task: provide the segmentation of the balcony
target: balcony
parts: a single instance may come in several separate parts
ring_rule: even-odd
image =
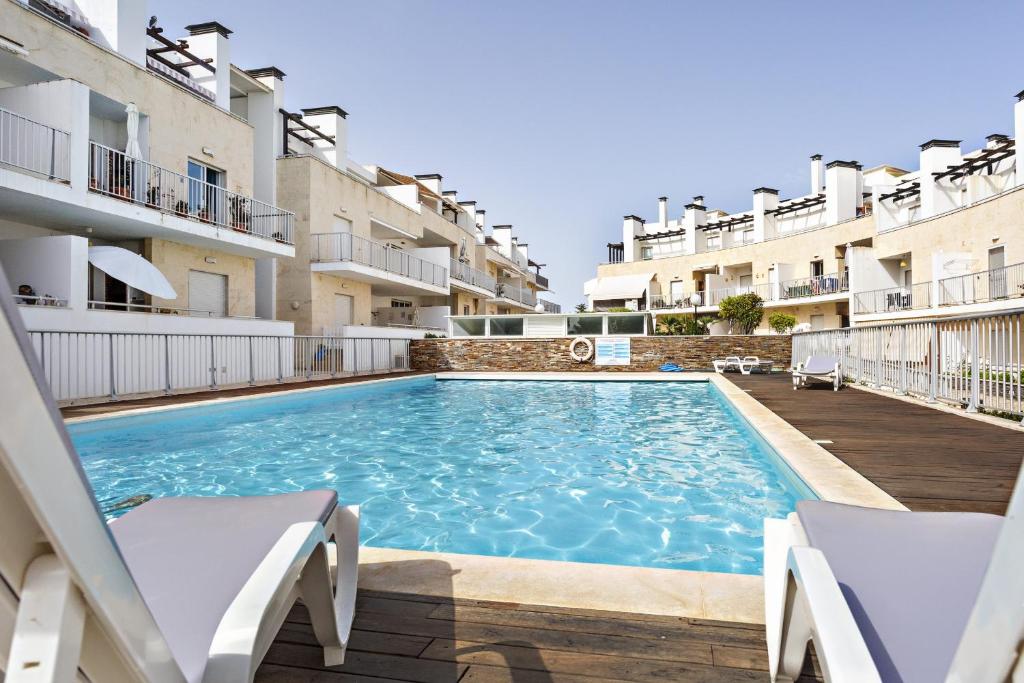
[[[786,300],[838,294],[848,291],[848,274],[844,272],[788,280],[780,283],[779,292],[781,300]]]
[[[544,312],[547,313],[557,314],[561,313],[561,307],[559,304],[542,299],[538,299],[538,301],[543,307]]]
[[[135,204],[140,204],[164,213],[288,245],[294,244],[293,237],[294,214],[247,196],[228,191],[224,188],[157,166],[141,159],[132,158],[120,151],[90,141],[89,190]]]
[[[999,268],[942,279],[939,283],[939,305],[944,306],[983,303],[1018,298],[1024,296],[1024,262]]]
[[[312,270],[328,273],[375,285],[375,293],[386,295],[391,294],[449,294],[449,272],[447,268],[386,244],[379,243],[348,233],[317,233],[310,236]]]
[[[856,293],[853,297],[854,314],[864,314],[883,313],[925,309],[930,307],[931,291],[931,282],[920,282],[909,286],[887,288]]]
[[[548,278],[537,273],[536,276],[536,283],[538,287],[544,290],[549,290],[549,282]]]
[[[37,122],[0,107],[0,164],[8,166],[55,181],[70,182],[69,142],[69,133]]]
[[[489,296],[494,296],[497,286],[496,279],[483,272],[455,259],[450,259],[450,277],[452,286],[462,288],[473,293]]]
[[[532,309],[536,305],[537,301],[536,296],[532,290],[524,287],[518,287],[510,283],[502,282],[498,282],[495,296],[488,300],[495,302],[520,307]]]

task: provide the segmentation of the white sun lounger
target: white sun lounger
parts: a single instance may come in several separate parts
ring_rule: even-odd
[[[815,379],[831,381],[833,385],[834,391],[838,391],[842,383],[842,374],[839,359],[833,356],[818,355],[820,356],[809,356],[806,362],[797,364],[792,373],[794,391],[800,386],[806,385],[808,379]]]
[[[740,360],[739,367],[742,375],[750,375],[755,370],[762,372],[771,373],[774,364],[773,361],[762,361],[756,356],[746,356]]]
[[[1023,679],[1024,665],[1019,649],[1024,633],[1024,482],[1022,469],[1006,517],[976,513],[914,512],[881,510],[817,501],[803,501],[788,519],[766,519],[764,564],[766,631],[772,681],[791,681],[799,676],[809,642],[813,642],[825,679],[834,683],[906,682],[990,683]]]
[[[329,666],[343,662],[354,611],[358,562],[358,507],[339,507],[333,491],[316,491],[264,497],[158,499],[145,504],[108,526],[100,513],[34,355],[9,291],[0,283],[0,497],[0,670],[6,683],[81,681],[80,670],[91,683],[250,681],[294,602],[300,596],[309,610],[313,628]]]
[[[741,369],[741,359],[737,356],[729,356],[724,359],[715,359],[712,361],[715,372],[721,374],[730,369]]]

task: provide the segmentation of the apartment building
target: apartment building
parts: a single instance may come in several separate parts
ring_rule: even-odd
[[[294,216],[273,202],[275,159],[260,140],[269,139],[274,99],[273,82],[230,64],[231,30],[215,22],[191,25],[179,39],[168,38],[141,0],[80,0],[74,8],[55,2],[0,0],[0,258],[29,329],[49,330],[290,335],[294,325],[260,314],[273,308],[262,298],[265,263],[294,256]]]
[[[284,71],[275,67],[243,68],[231,63],[232,46],[240,38],[219,22],[196,23],[174,33],[150,15],[146,0],[0,0],[0,258],[29,330],[263,335],[324,334],[368,337],[413,336],[447,328],[448,314],[558,308],[537,298],[548,283],[507,225],[486,233],[485,212],[442,187],[440,174],[409,175],[351,161],[347,154],[347,112],[335,106],[288,111]]]
[[[477,209],[477,201],[459,201],[457,191],[444,189],[441,173],[408,174],[379,166],[358,164],[347,156],[348,113],[337,105],[281,113],[282,136],[277,172],[277,200],[296,215],[296,258],[277,262],[277,317],[295,322],[297,333],[351,337],[416,337],[447,332],[447,316],[517,311],[558,310],[558,306],[537,298],[537,294],[549,288],[540,266],[529,258],[528,245],[519,243],[510,225],[495,226],[487,235],[486,210]]]
[[[754,291],[763,299],[767,313],[778,310],[795,315],[801,329],[822,329],[918,317],[948,316],[1013,307],[1024,293],[1024,171],[1017,169],[1015,139],[1005,134],[991,134],[984,147],[964,153],[959,140],[937,139],[920,144],[920,168],[913,172],[886,165],[865,169],[858,161],[810,159],[808,194],[783,200],[775,188],[755,188],[749,209],[733,213],[711,208],[700,195],[693,198],[678,217],[671,218],[668,197],[659,198],[657,219],[649,221],[635,215],[624,216],[622,241],[608,244],[608,261],[598,266],[597,277],[587,282],[584,289],[591,311],[623,306],[658,314],[679,313],[715,314],[724,297]],[[1015,135],[1024,134],[1024,95],[1020,93],[1014,106]],[[759,333],[768,333],[767,314]]]

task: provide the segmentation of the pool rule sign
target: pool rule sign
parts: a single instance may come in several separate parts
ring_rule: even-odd
[[[598,337],[596,340],[595,357],[595,365],[601,366],[624,365],[630,365],[630,338],[626,337]]]

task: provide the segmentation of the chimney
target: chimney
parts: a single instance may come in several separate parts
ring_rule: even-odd
[[[314,154],[339,169],[343,170],[347,169],[347,112],[337,106],[328,106],[302,109],[302,120],[306,123],[317,128],[317,132],[334,139],[333,143],[313,135],[306,135],[312,138]]]
[[[1020,91],[1016,96],[1016,102],[1014,106],[1014,134],[1017,144],[1024,144],[1024,91]],[[1015,166],[1016,185],[1024,185],[1024,167],[1019,163]]]
[[[663,229],[667,229],[668,219],[668,198],[665,196],[661,196],[658,201],[658,225]]]
[[[992,134],[986,137],[986,149],[993,149],[1009,141],[1009,136],[1002,134]]]
[[[826,225],[833,225],[856,217],[857,209],[857,163],[852,161],[845,161],[833,160],[826,165],[825,184],[825,193],[826,197],[825,210]]]
[[[97,43],[120,54],[130,60],[145,67],[147,42],[146,27],[150,17],[147,0],[77,0],[75,4],[78,8],[89,20],[93,28],[92,37]]]
[[[864,208],[864,188],[863,165],[855,161],[856,179],[856,206],[858,210],[858,215],[860,214],[860,210]]]
[[[685,211],[683,217],[683,226],[686,232],[684,236],[684,252],[690,254],[698,253],[698,248],[706,244],[706,236],[703,230],[697,230],[701,226],[706,225],[706,209],[704,205],[702,196],[696,196],[694,202],[685,206]],[[700,232],[700,239],[697,238]]]
[[[230,111],[230,49],[228,36],[233,32],[216,21],[187,25],[189,51],[201,59],[210,59],[209,66],[213,68],[213,72],[201,65],[187,67],[190,77],[199,85],[213,92],[216,105],[222,109]]]
[[[701,207],[705,207],[704,199],[704,195],[698,195],[693,197],[692,205],[697,205]]]
[[[449,192],[442,192],[442,175],[437,173],[433,173],[429,174],[422,174],[414,175],[415,179],[437,195],[447,196]],[[453,197],[456,191],[452,191],[452,195]]]
[[[778,190],[766,187],[760,187],[753,190],[753,212],[754,241],[759,242],[775,235],[776,231],[776,215],[767,213],[777,208],[779,203],[779,195]]]
[[[635,239],[640,236],[644,235],[644,220],[634,215],[624,215],[623,232],[623,262],[631,262],[639,260],[639,254],[636,245]]]
[[[523,259],[527,261],[527,265],[529,260],[528,251],[528,243],[518,243],[517,245],[519,250],[522,255]]]
[[[936,181],[933,174],[946,171],[949,166],[961,164],[960,141],[933,139],[921,145],[919,181],[920,187],[921,217],[925,218],[961,207],[960,188],[947,179]]]
[[[824,186],[823,163],[821,154],[815,154],[810,157],[810,194],[815,195],[819,194]]]
[[[486,239],[485,235],[486,219],[486,211],[483,209],[476,209],[475,213],[476,239],[478,244],[484,244]]]
[[[284,104],[284,72],[274,67],[266,67],[247,71],[248,75],[270,89],[271,93],[255,92],[248,95],[248,106],[247,119],[254,129],[253,142],[254,167],[253,172],[253,193],[255,198],[276,206],[276,159],[283,154],[284,118],[278,113]]]

